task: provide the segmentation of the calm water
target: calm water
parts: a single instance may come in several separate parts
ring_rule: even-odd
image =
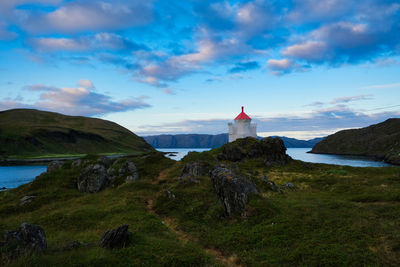
[[[47,170],[47,166],[5,166],[7,167],[0,166],[0,188],[4,187],[8,189],[15,188],[23,184],[31,182],[34,178]]]
[[[352,156],[327,155],[325,154],[316,154],[306,153],[312,149],[310,148],[288,148],[286,153],[294,159],[301,160],[306,162],[319,163],[333,164],[340,165],[345,165],[359,167],[379,167],[392,166],[392,165],[379,161],[374,161],[368,158]],[[196,148],[190,149],[183,148],[177,149],[163,149],[160,148],[156,150],[164,152],[178,152],[174,155],[166,155],[175,160],[179,160],[185,156],[189,151],[196,151],[200,152],[209,150],[211,149],[206,148],[200,149]]]

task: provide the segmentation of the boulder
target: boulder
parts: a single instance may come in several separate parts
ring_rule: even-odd
[[[122,225],[118,227],[113,229],[108,230],[104,233],[99,242],[99,246],[105,248],[111,249],[116,248],[120,248],[124,247],[128,245],[131,233],[128,230],[129,225]]]
[[[72,168],[76,168],[80,167],[82,163],[82,159],[76,159],[78,160],[74,160],[71,165]]]
[[[197,161],[195,162],[186,163],[181,172],[179,179],[182,179],[196,177],[200,176],[207,175],[208,171],[208,169],[206,165]]]
[[[248,201],[248,194],[258,194],[258,190],[255,184],[247,180],[241,176],[237,174],[231,169],[223,165],[220,165],[214,169],[211,173],[211,181],[214,188],[218,196],[224,207],[225,215],[230,216],[234,214],[246,215],[246,205]]]
[[[20,199],[20,205],[24,205],[33,201],[36,197],[37,196],[29,196],[27,195]]]
[[[109,185],[111,178],[108,174],[106,169],[103,165],[99,164],[91,164],[84,168],[80,173],[77,180],[77,187],[80,192],[91,193],[99,192]]]
[[[290,182],[283,184],[281,186],[282,189],[288,189],[295,190],[296,188],[294,184]]]
[[[221,153],[216,157],[220,160],[225,160],[235,162],[242,161],[248,159],[259,159],[263,160],[266,165],[283,165],[287,163],[291,158],[286,154],[286,148],[283,143],[282,139],[269,137],[260,140],[250,137],[246,137],[248,138],[239,139],[233,142],[224,145],[221,149]]]
[[[120,168],[118,172],[120,176],[124,176],[126,177],[125,180],[126,182],[130,182],[135,181],[139,179],[139,175],[136,167],[134,163],[130,161],[128,161]]]
[[[65,246],[65,247],[61,249],[64,251],[66,251],[76,249],[82,246],[82,243],[76,240],[74,241],[73,241]]]
[[[11,259],[15,259],[27,254],[43,252],[47,247],[46,237],[43,229],[35,224],[31,224],[24,222],[21,227],[15,230],[9,230],[5,232],[4,237],[5,241],[3,245],[2,251],[6,251],[7,256]]]
[[[61,169],[61,168],[63,164],[61,161],[53,161],[51,162],[50,162],[47,168],[47,172],[49,173],[54,171],[57,170]]]
[[[100,158],[99,163],[107,168],[110,167],[111,161],[108,157],[104,156]]]

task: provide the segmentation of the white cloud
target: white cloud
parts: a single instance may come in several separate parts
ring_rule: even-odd
[[[151,106],[143,101],[146,97],[131,98],[118,101],[113,101],[111,97],[106,95],[91,91],[94,87],[93,83],[88,80],[81,80],[77,83],[82,87],[74,87],[70,88],[66,87],[58,88],[53,86],[37,85],[27,86],[23,89],[40,92],[39,100],[32,104],[23,102],[6,100],[0,101],[0,110],[15,108],[33,108],[58,112],[70,115],[83,115],[88,116],[99,115],[116,112],[120,112],[150,107]]]

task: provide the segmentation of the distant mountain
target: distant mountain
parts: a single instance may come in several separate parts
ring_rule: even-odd
[[[52,154],[78,154],[101,153],[128,153],[153,151],[152,147],[139,137],[127,129],[113,122],[99,119],[75,116],[68,116],[56,113],[29,109],[15,109],[0,112],[0,156],[36,156]]]
[[[155,148],[216,148],[228,143],[228,133],[215,135],[199,134],[190,134],[168,135],[164,135],[144,136],[143,138],[151,145]],[[292,138],[285,137],[281,137],[284,143],[287,148],[312,147],[317,143],[324,138],[317,138],[309,140],[300,140]]]
[[[329,136],[314,146],[311,152],[314,153],[332,154],[353,155],[358,155],[374,157],[393,164],[400,164],[400,119],[396,118],[392,118],[381,123],[358,129],[344,130]]]

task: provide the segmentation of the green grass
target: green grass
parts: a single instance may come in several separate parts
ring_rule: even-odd
[[[227,255],[236,255],[244,266],[400,266],[400,175],[398,167],[373,168],[361,168],[320,164],[313,164],[296,161],[281,167],[266,167],[261,161],[249,160],[237,164],[244,175],[257,184],[261,194],[250,196],[247,218],[236,217],[224,218],[222,206],[213,190],[209,177],[198,177],[199,183],[183,183],[178,177],[185,163],[192,161],[204,161],[211,165],[216,163],[216,150],[204,153],[193,153],[177,164],[158,153],[130,158],[139,170],[140,180],[132,183],[124,183],[95,194],[78,193],[73,182],[81,169],[70,169],[71,164],[67,162],[61,170],[37,178],[34,182],[9,191],[0,192],[0,215],[0,231],[18,228],[22,222],[36,223],[45,229],[48,242],[48,251],[39,255],[27,256],[11,264],[17,266],[52,266],[56,265],[97,266],[157,265],[166,266],[210,266],[219,264],[214,257],[206,253],[205,248],[215,248]],[[131,245],[123,249],[107,250],[98,247],[97,243],[104,231],[122,224],[129,224],[133,234]],[[264,175],[277,184],[293,182],[297,190],[284,190],[282,194],[269,191],[262,180]],[[192,237],[185,243],[162,222],[167,217],[177,222],[179,230]],[[62,251],[63,247],[74,240],[85,243],[81,248],[70,251]],[[26,195],[37,195],[36,200],[24,206],[19,205],[19,199]],[[154,199],[155,215],[146,208],[147,199]],[[176,197],[171,200],[164,192],[169,189]],[[115,159],[117,166],[122,166],[124,159]],[[163,180],[156,179],[163,171]],[[97,160],[92,155],[86,160]]]
[[[143,138],[139,137],[127,129],[113,122],[99,119],[76,116],[68,116],[56,113],[25,109],[16,109],[0,112],[0,158],[37,158],[42,156],[55,155],[66,156],[64,155],[111,153],[112,154],[126,154],[155,151]]]

